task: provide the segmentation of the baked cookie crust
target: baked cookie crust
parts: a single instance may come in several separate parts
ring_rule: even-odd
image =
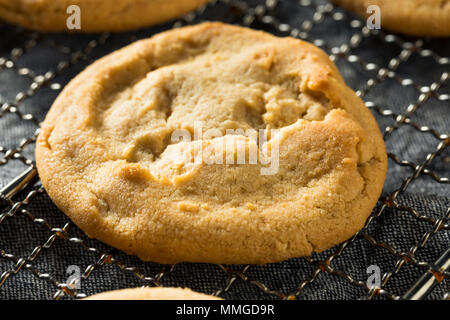
[[[263,32],[219,23],[206,23],[165,32],[117,51],[95,62],[68,84],[50,109],[37,140],[36,161],[42,183],[55,204],[90,236],[142,259],[163,263],[174,263],[182,261],[239,264],[244,263],[263,264],[322,251],[349,238],[363,226],[382,190],[387,168],[387,158],[383,140],[375,120],[360,98],[347,86],[335,66],[324,52],[309,43],[291,38],[279,38]],[[279,168],[275,175],[261,175],[262,164],[225,165],[191,161],[192,146],[203,147],[203,160],[213,157],[216,145],[228,141],[250,149],[252,142],[241,134],[169,144],[171,134],[178,128],[193,132],[196,121],[202,123],[203,130],[215,129],[226,135],[228,129],[278,129],[265,146],[271,148],[279,146]]]
[[[81,10],[81,30],[72,30],[78,32],[126,31],[164,22],[183,15],[209,1],[206,0],[112,0],[0,0],[0,18],[10,23],[17,24],[29,29],[47,32],[69,31],[66,24],[68,17],[67,8],[72,5],[78,5]]]
[[[200,293],[198,293],[186,288],[176,288],[154,287],[145,287],[141,288],[123,289],[100,293],[89,297],[83,300],[222,300],[220,298]]]
[[[368,6],[373,5],[379,6],[381,10],[381,21],[383,28],[408,35],[419,36],[427,36],[446,37],[450,36],[450,1],[446,0],[353,0],[332,0],[332,1],[350,10],[363,17],[368,17],[367,10]]]

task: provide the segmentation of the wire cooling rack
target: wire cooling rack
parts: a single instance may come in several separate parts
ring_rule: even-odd
[[[197,290],[227,298],[268,299],[300,299],[339,298],[385,299],[418,298],[449,299],[449,272],[444,270],[448,263],[450,203],[448,193],[450,157],[448,151],[449,100],[450,44],[448,40],[405,38],[378,30],[369,30],[362,21],[325,0],[279,1],[244,1],[223,0],[214,1],[176,22],[144,30],[119,34],[73,35],[43,34],[5,25],[0,26],[0,182],[3,200],[0,211],[0,299],[43,299],[78,298],[104,290],[146,285],[151,286],[187,286]],[[291,36],[309,41],[325,50],[341,70],[346,81],[364,100],[373,113],[383,131],[389,155],[390,170],[383,195],[363,229],[347,241],[323,253],[264,266],[243,266],[192,264],[162,265],[142,262],[87,237],[54,207],[38,180],[34,178],[34,143],[46,111],[65,84],[86,66],[102,56],[136,40],[170,28],[199,22],[203,20],[219,20],[265,30],[281,36]],[[372,286],[367,271],[369,266],[380,269],[378,285]],[[416,195],[411,201],[410,193]]]

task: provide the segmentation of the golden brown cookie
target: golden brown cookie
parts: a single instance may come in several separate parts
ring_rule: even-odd
[[[450,1],[446,0],[331,0],[334,2],[364,17],[371,16],[366,12],[369,5],[377,5],[381,10],[381,23],[384,28],[397,32],[409,35],[446,37],[450,35]]]
[[[204,24],[168,31],[126,47],[95,62],[68,84],[49,111],[37,141],[36,155],[37,165],[43,185],[58,207],[89,235],[144,260],[168,263],[184,261],[220,263],[267,263],[305,255],[324,250],[349,238],[362,227],[380,195],[386,174],[387,160],[383,139],[371,112],[345,83],[335,66],[324,52],[309,43],[291,38],[279,38],[263,32],[219,23]],[[265,150],[271,161],[262,156],[252,163],[249,155],[255,151]],[[247,132],[271,133],[268,141],[247,136]],[[192,133],[192,141],[173,139],[179,131]],[[245,161],[236,164],[241,150],[245,150]],[[220,150],[225,144],[239,147]]]
[[[221,300],[220,298],[200,293],[198,293],[186,288],[176,288],[154,287],[139,287],[141,288],[124,289],[105,292],[94,295],[83,300]]]
[[[81,30],[71,30],[81,32],[122,31],[144,27],[163,22],[183,15],[207,2],[207,0],[96,0],[0,0],[0,18],[10,23],[17,24],[30,29],[48,32],[67,31],[67,19],[72,15],[67,13],[68,6],[77,5],[81,11]]]

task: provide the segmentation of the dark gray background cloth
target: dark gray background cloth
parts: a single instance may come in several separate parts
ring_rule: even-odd
[[[344,244],[308,258],[300,258],[262,266],[232,266],[183,263],[172,266],[145,263],[86,236],[58,210],[37,181],[12,199],[14,203],[0,207],[0,299],[71,299],[107,290],[147,285],[180,286],[211,294],[215,293],[226,299],[279,299],[294,295],[298,299],[394,299],[402,296],[432,265],[450,245],[449,211],[450,201],[448,184],[450,159],[448,134],[450,119],[450,39],[411,38],[365,28],[365,22],[323,0],[286,1],[216,1],[180,20],[137,31],[112,34],[43,34],[4,24],[0,26],[0,186],[4,186],[34,162],[34,137],[39,124],[62,88],[75,76],[93,61],[134,41],[173,27],[205,20],[218,20],[264,30],[282,36],[294,36],[313,42],[327,52],[337,64],[348,84],[359,93],[373,113],[384,135],[389,156],[389,171],[382,196],[366,228]],[[370,290],[367,284],[369,266],[377,266],[381,280],[382,290]],[[443,299],[450,289],[447,272],[429,299]],[[72,271],[82,276],[78,289],[73,289],[65,284]]]

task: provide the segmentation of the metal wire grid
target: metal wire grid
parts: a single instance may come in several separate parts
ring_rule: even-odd
[[[261,280],[252,279],[247,272],[251,266],[236,266],[218,265],[228,275],[225,285],[213,294],[220,295],[230,289],[235,281],[239,279],[279,299],[295,299],[300,297],[305,287],[314,282],[321,273],[339,277],[351,284],[365,290],[368,299],[379,297],[397,300],[402,297],[385,289],[387,283],[399,273],[405,264],[412,265],[434,274],[443,286],[448,281],[449,273],[433,269],[433,262],[421,261],[415,255],[436,233],[449,231],[450,208],[438,219],[423,214],[398,202],[398,197],[407,190],[411,183],[420,176],[429,176],[438,184],[449,184],[449,178],[440,176],[430,168],[430,164],[446,149],[450,141],[449,136],[432,128],[418,124],[411,119],[415,112],[430,99],[435,99],[443,103],[450,101],[450,95],[439,93],[439,89],[449,82],[449,72],[445,70],[438,81],[427,86],[418,85],[414,80],[400,77],[395,71],[414,54],[434,59],[436,66],[449,71],[450,62],[449,57],[441,57],[431,50],[423,48],[424,42],[420,40],[411,42],[394,35],[366,28],[362,21],[353,18],[342,11],[338,11],[332,4],[321,1],[297,0],[299,6],[315,10],[312,19],[304,21],[299,29],[281,22],[276,17],[277,0],[270,0],[251,8],[246,2],[230,0],[211,1],[208,7],[219,3],[227,6],[227,14],[237,17],[243,26],[252,26],[256,23],[273,30],[277,33],[310,41],[325,50],[334,61],[341,59],[377,76],[371,76],[357,94],[363,98],[378,84],[390,78],[404,87],[412,87],[419,92],[419,98],[408,106],[405,113],[399,114],[388,108],[367,100],[365,104],[380,116],[394,119],[394,124],[385,128],[384,136],[387,141],[394,132],[403,126],[409,126],[422,134],[431,134],[437,141],[437,147],[420,163],[414,163],[389,152],[389,158],[397,165],[411,169],[411,174],[398,189],[381,199],[378,207],[366,222],[365,227],[350,239],[340,245],[324,259],[304,258],[306,262],[314,268],[310,276],[299,283],[295,291],[286,293],[270,287]],[[93,63],[92,51],[108,42],[110,35],[106,33],[89,42],[85,48],[76,50],[47,39],[45,35],[35,32],[19,31],[27,38],[21,45],[12,49],[9,56],[0,57],[0,71],[9,70],[32,81],[29,89],[18,93],[12,102],[0,101],[0,119],[7,114],[15,114],[20,120],[33,123],[36,127],[36,132],[28,138],[21,141],[13,148],[0,147],[0,167],[11,161],[19,161],[28,167],[34,167],[34,160],[23,155],[23,151],[35,142],[39,129],[39,120],[31,114],[22,112],[20,107],[23,101],[36,95],[39,90],[45,87],[59,92],[61,85],[51,81],[71,67],[81,62]],[[114,265],[123,272],[131,273],[145,285],[160,286],[164,276],[172,271],[177,266],[161,266],[161,270],[153,275],[144,274],[137,267],[125,264],[116,256],[88,244],[84,238],[75,236],[69,229],[71,222],[57,228],[45,219],[36,216],[27,208],[31,202],[45,192],[42,186],[38,185],[31,188],[23,200],[17,201],[9,200],[7,207],[0,215],[0,224],[6,219],[12,219],[21,214],[33,223],[46,229],[52,234],[45,242],[32,249],[29,255],[19,257],[0,248],[0,257],[13,263],[14,267],[0,274],[0,289],[7,283],[7,279],[21,272],[30,272],[36,277],[51,284],[55,288],[54,300],[66,296],[81,298],[86,296],[75,288],[74,283],[68,283],[36,267],[36,260],[57,241],[63,240],[80,246],[87,252],[97,257],[96,261],[87,267],[81,276],[81,281],[85,281],[104,265]],[[397,258],[395,268],[383,274],[381,287],[369,288],[364,280],[356,279],[344,271],[335,269],[332,263],[357,239],[363,239],[375,247],[381,248]],[[429,224],[432,228],[421,236],[421,240],[406,251],[399,250],[389,243],[380,242],[366,232],[372,221],[382,215],[387,207],[409,214],[419,221]],[[69,55],[70,59],[60,62],[55,69],[42,74],[18,66],[16,60],[44,41],[56,50]],[[390,60],[388,66],[380,66],[375,63],[364,60],[354,53],[364,38],[377,37],[387,44],[394,44],[400,48],[400,54]],[[311,29],[330,18],[337,22],[349,24],[355,32],[349,42],[335,47],[320,39],[311,35]],[[203,7],[174,23],[173,28],[197,22],[203,13]],[[441,299],[449,299],[450,292],[446,292]]]

